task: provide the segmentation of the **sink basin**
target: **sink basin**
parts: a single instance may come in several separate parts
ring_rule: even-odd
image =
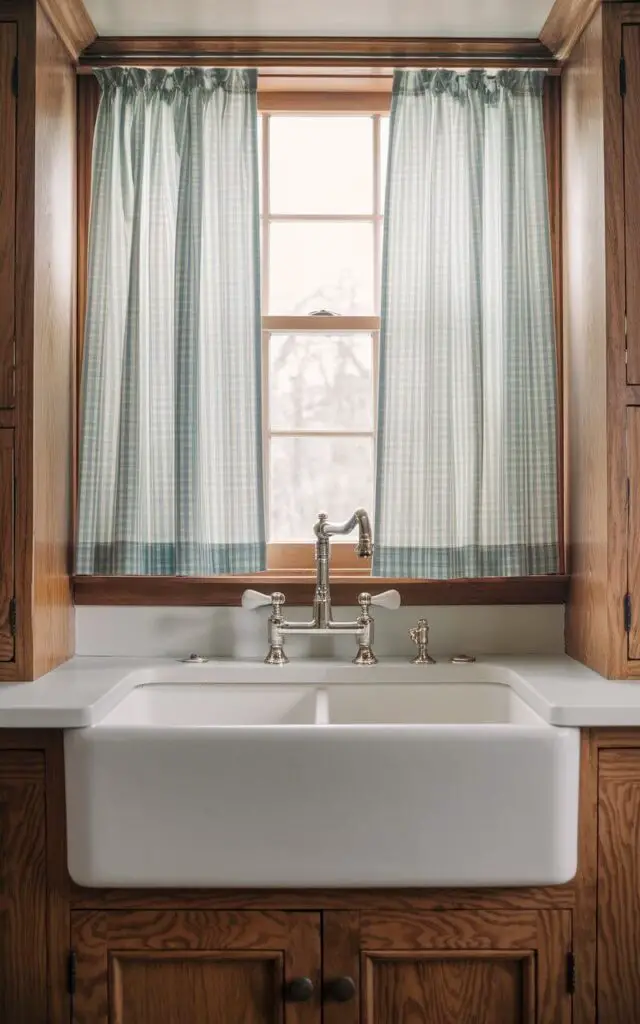
[[[416,667],[399,663],[367,667],[308,663],[275,669],[257,664],[216,662],[190,670],[145,671],[132,678],[133,690],[99,724],[65,733],[65,758],[69,871],[76,882],[86,886],[161,887],[521,886],[566,883],[576,871],[579,746],[579,730],[548,726],[515,690],[522,689],[511,671],[490,665]]]
[[[541,718],[507,686],[494,683],[468,683],[398,684],[372,686],[354,685],[333,686],[328,689],[328,721],[333,724],[469,724],[492,723],[541,725]]]
[[[274,725],[314,723],[316,719],[317,700],[315,690],[305,687],[231,686],[151,684],[134,688],[103,721],[104,726],[196,729],[209,727]]]

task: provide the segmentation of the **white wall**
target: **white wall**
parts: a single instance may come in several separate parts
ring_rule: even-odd
[[[118,607],[77,606],[76,611],[76,653],[80,655],[164,656],[177,657],[193,652],[214,656],[260,657],[266,654],[266,623],[268,608],[252,613],[238,608]],[[430,649],[436,656],[455,653],[490,654],[559,654],[564,652],[564,605],[522,606],[471,606],[405,607],[396,612],[375,608],[375,650],[378,655],[409,657],[414,649],[407,636],[407,630],[422,616],[427,617],[431,627]],[[349,658],[355,651],[354,637],[320,638],[287,638],[286,650],[293,657],[311,656]],[[309,618],[310,610],[286,607],[287,618],[295,619]],[[346,619],[356,616],[349,607],[335,610],[337,618]]]

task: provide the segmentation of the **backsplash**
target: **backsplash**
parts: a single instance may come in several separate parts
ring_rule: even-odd
[[[76,611],[76,653],[80,655],[181,657],[190,652],[222,657],[256,658],[267,654],[267,608],[258,612],[226,607],[175,607],[77,606]],[[430,625],[430,650],[435,656],[454,653],[491,654],[562,654],[564,650],[564,605],[507,605],[501,606],[458,606],[404,607],[397,611],[375,610],[374,651],[380,656],[412,657],[415,650],[406,632],[421,617],[426,617]],[[352,658],[356,648],[354,637],[337,637],[328,639],[321,637],[286,637],[286,651],[291,657]],[[310,608],[286,607],[287,617],[293,619],[309,618]],[[344,620],[356,617],[350,608],[336,608],[336,618]]]

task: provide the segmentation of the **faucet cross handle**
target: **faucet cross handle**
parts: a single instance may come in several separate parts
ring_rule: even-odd
[[[393,610],[399,609],[401,602],[401,598],[399,592],[393,588],[375,595],[372,595],[367,592],[361,593],[358,597],[358,602],[364,614],[367,614],[370,606],[378,606]]]
[[[251,589],[247,589],[242,593],[241,603],[242,607],[248,610],[254,610],[263,606],[272,605],[274,616],[279,617],[281,613],[282,607],[285,603],[285,596],[280,592],[275,592],[270,595]]]

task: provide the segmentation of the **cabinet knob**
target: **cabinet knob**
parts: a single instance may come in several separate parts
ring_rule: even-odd
[[[286,1002],[306,1002],[312,999],[314,992],[314,985],[311,979],[307,977],[294,977],[285,986],[284,995]]]
[[[355,997],[357,991],[355,982],[353,978],[349,976],[343,976],[327,980],[324,985],[323,995],[326,1000],[342,1003],[346,1003]]]

